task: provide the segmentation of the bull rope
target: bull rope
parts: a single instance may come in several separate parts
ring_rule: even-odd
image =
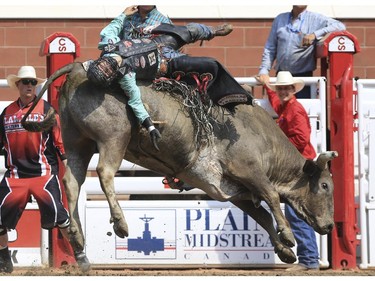
[[[153,81],[153,88],[157,91],[166,91],[174,98],[178,100],[187,110],[191,118],[195,132],[195,141],[196,149],[199,149],[203,145],[212,145],[214,136],[212,122],[216,122],[211,113],[212,111],[213,103],[206,93],[199,91],[196,87],[189,85],[185,82],[172,79],[161,78]]]

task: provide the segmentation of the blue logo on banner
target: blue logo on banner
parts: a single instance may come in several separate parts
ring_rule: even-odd
[[[139,218],[146,223],[143,225],[145,226],[142,237],[138,237],[135,239],[128,238],[128,251],[133,251],[142,252],[146,255],[150,255],[151,252],[155,253],[158,251],[164,251],[164,239],[157,238],[155,237],[151,237],[151,233],[149,225],[149,222],[155,218],[151,217],[146,217],[146,215],[144,215],[144,217]]]

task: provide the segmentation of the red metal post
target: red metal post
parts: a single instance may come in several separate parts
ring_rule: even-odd
[[[41,52],[41,56],[46,56],[47,60],[47,77],[48,77],[61,67],[74,61],[78,57],[80,56],[80,42],[70,33],[58,32],[51,35],[44,40],[42,44]],[[48,90],[48,100],[53,106],[58,111],[58,92],[59,88],[64,81],[64,77],[60,77],[53,82]]]
[[[338,151],[339,158],[331,162],[331,166],[335,188],[334,191],[334,213],[335,227],[331,235],[332,256],[331,259],[333,269],[351,269],[356,268],[356,247],[358,244],[356,237],[358,230],[356,216],[356,208],[354,192],[354,146],[353,139],[354,125],[353,102],[353,55],[360,50],[357,40],[349,31],[330,33],[326,38],[320,41],[317,47],[317,57],[323,58],[329,64],[325,64],[329,69],[329,87],[328,91],[329,95],[330,113],[330,150]],[[322,73],[327,73],[323,63],[322,65]]]
[[[57,70],[65,65],[73,62],[80,54],[80,45],[77,39],[71,33],[61,33],[57,32],[49,36],[43,41],[41,51],[41,56],[46,56],[47,60],[47,78]],[[74,264],[75,260],[72,249],[68,241],[65,240],[59,230],[56,228],[51,231],[50,240],[52,260],[53,267],[59,267],[68,264]],[[48,100],[58,112],[58,95],[59,89],[63,82],[65,77],[60,77],[51,84],[48,90]],[[67,201],[66,196],[62,182],[60,181],[62,192],[64,206],[67,208]],[[60,171],[59,175],[61,179],[64,174],[64,166],[60,161]]]

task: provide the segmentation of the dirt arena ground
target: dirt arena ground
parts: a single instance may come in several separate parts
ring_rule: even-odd
[[[15,268],[12,274],[4,274],[0,273],[0,281],[3,276],[225,276],[305,276],[375,276],[375,268],[363,270],[358,269],[354,270],[341,270],[323,269],[319,271],[309,271],[294,273],[286,272],[284,268],[269,269],[249,268],[245,269],[241,268],[219,269],[215,268],[201,269],[171,269],[167,270],[163,269],[126,269],[122,268],[116,269],[104,269],[92,268],[89,272],[84,274],[75,266],[69,266],[62,268],[43,268],[39,267],[21,268]]]

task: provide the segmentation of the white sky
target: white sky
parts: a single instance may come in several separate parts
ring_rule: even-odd
[[[303,1],[298,2],[287,0],[263,0],[259,1],[251,0],[231,0],[227,1],[219,0],[190,0],[186,1],[180,0],[157,0],[152,2],[143,0],[137,1],[105,0],[66,0],[62,1],[40,0],[14,0],[12,1],[1,1],[0,6],[0,18],[114,18],[126,7],[135,4],[153,4],[157,5],[160,11],[172,18],[274,18],[277,14],[289,10],[293,4],[305,4],[309,5],[308,9],[335,18],[375,18],[375,0],[369,0],[347,1],[339,0],[325,0]]]

